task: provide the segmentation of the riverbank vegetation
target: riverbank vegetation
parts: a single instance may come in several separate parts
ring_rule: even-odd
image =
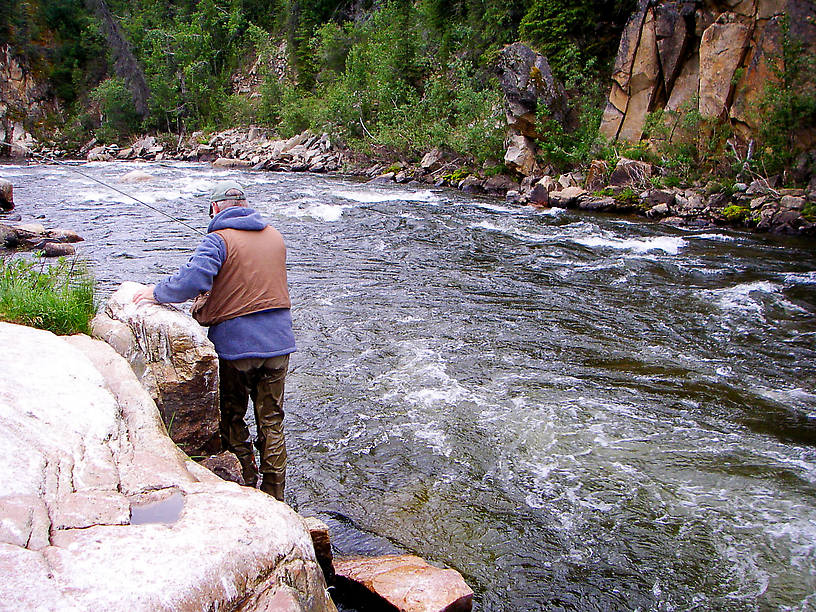
[[[0,13],[0,30],[39,73],[47,77],[71,116],[59,130],[63,145],[76,149],[93,135],[103,142],[122,141],[139,130],[186,134],[197,130],[212,131],[249,122],[274,128],[283,137],[310,128],[328,131],[362,153],[414,158],[436,145],[480,161],[501,159],[504,135],[501,92],[494,71],[494,60],[502,45],[521,39],[547,54],[555,75],[570,86],[578,99],[591,93],[593,113],[582,114],[581,130],[597,134],[606,81],[622,28],[635,4],[634,0],[586,0],[576,3],[563,0],[406,0],[334,2],[323,0],[179,0],[108,0],[109,5],[141,66],[150,92],[147,114],[140,115],[128,93],[130,75],[114,68],[115,57],[107,50],[101,24],[81,0],[33,0],[6,5]],[[552,155],[569,159],[587,157],[557,144]],[[240,75],[250,74],[246,88],[238,94]]]
[[[77,150],[94,136],[101,143],[126,142],[137,132],[167,133],[178,139],[198,131],[207,134],[230,127],[259,124],[286,138],[307,129],[326,131],[357,153],[380,160],[415,162],[432,147],[444,148],[490,173],[501,172],[506,132],[502,94],[496,74],[496,60],[503,45],[520,40],[547,56],[555,77],[565,85],[570,102],[570,120],[564,125],[539,112],[537,147],[540,165],[560,172],[585,166],[594,159],[643,158],[662,166],[666,184],[694,182],[713,175],[735,182],[741,173],[768,176],[793,168],[801,151],[796,135],[816,128],[816,94],[812,80],[813,59],[785,28],[778,62],[769,66],[776,78],[769,80],[755,111],[763,118],[754,148],[749,152],[732,147],[729,122],[702,118],[691,104],[669,116],[660,112],[651,117],[646,130],[650,143],[610,145],[598,132],[609,88],[609,78],[623,27],[635,8],[634,0],[289,0],[27,0],[0,8],[0,33],[40,76],[48,81],[65,107],[67,119],[54,117],[43,129],[47,141],[56,135],[63,148]],[[112,16],[123,34],[118,39],[105,26],[105,14]],[[136,83],[144,83],[150,94],[144,104],[137,104]],[[122,61],[130,53],[137,62]]]
[[[57,263],[46,263],[45,259],[29,261],[16,257],[5,257],[0,260],[0,320],[45,329],[61,335],[77,333],[90,333],[90,321],[95,314],[94,295],[94,279],[86,266],[78,261],[61,258]]]

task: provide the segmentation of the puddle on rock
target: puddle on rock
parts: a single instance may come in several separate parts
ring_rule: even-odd
[[[154,523],[165,524],[173,524],[178,520],[184,505],[184,495],[176,488],[167,496],[161,499],[147,500],[143,502],[131,504],[130,525]]]

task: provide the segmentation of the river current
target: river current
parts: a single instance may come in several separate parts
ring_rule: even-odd
[[[543,610],[815,610],[816,601],[816,249],[810,242],[716,229],[684,230],[649,221],[554,209],[543,211],[421,186],[377,186],[323,176],[215,170],[206,165],[92,163],[76,167],[202,230],[206,229],[206,194],[215,180],[231,177],[245,184],[250,200],[285,236],[298,351],[293,357],[287,387],[288,496],[301,512],[327,519],[339,554],[408,551],[459,570],[474,590],[476,610],[509,612]],[[85,237],[77,252],[92,261],[101,302],[123,279],[152,283],[175,271],[192,253],[200,236],[63,166],[0,166],[0,175],[14,182],[17,211],[23,219],[75,230]],[[119,177],[135,168],[155,175],[155,180],[137,185],[122,184]]]

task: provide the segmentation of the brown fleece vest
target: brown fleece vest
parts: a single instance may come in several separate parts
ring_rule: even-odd
[[[203,325],[213,325],[240,316],[275,308],[289,308],[291,304],[287,286],[286,267],[286,250],[282,235],[270,225],[260,231],[225,229],[215,231],[226,243],[226,258],[214,280],[212,290],[197,299],[193,307],[193,317]]]

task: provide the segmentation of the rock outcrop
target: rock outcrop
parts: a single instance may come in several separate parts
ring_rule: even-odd
[[[546,57],[538,54],[522,43],[514,43],[505,47],[500,53],[497,67],[500,83],[505,96],[505,111],[508,129],[507,136],[507,151],[504,162],[509,168],[525,176],[535,173],[538,169],[536,164],[534,139],[540,136],[538,114],[544,109],[551,119],[562,125],[566,123],[568,110],[566,93],[562,85],[554,78]]]
[[[36,79],[29,68],[16,57],[10,45],[0,43],[0,139],[12,146],[0,145],[0,152],[16,157],[26,157],[37,142],[29,132],[33,126],[50,115],[59,113],[60,108],[48,85],[43,81]]]
[[[203,328],[189,316],[172,306],[153,304],[136,305],[132,301],[133,295],[142,285],[126,281],[109,299],[107,303],[91,323],[94,336],[104,340],[126,359],[157,405],[170,437],[190,456],[208,455],[220,451],[218,387],[218,360],[217,355]]]
[[[656,2],[640,0],[637,9],[625,27],[613,71],[611,88],[600,131],[608,138],[635,141],[641,138],[648,113],[657,110],[680,111],[684,106],[699,111],[702,117],[727,120],[745,141],[758,129],[757,104],[763,94],[763,86],[774,77],[772,66],[781,67],[781,41],[783,20],[787,18],[791,37],[804,42],[807,48],[816,52],[816,5],[808,0],[664,0]],[[803,138],[811,140],[803,144],[812,145],[813,135],[803,134]]]
[[[260,492],[223,481],[187,458],[165,434],[157,409],[125,360],[106,344],[81,335],[63,339],[45,331],[0,322],[0,367],[4,373],[0,380],[0,572],[3,576],[0,593],[5,608],[20,610],[282,610],[318,612],[334,610],[305,524],[289,507]]]

